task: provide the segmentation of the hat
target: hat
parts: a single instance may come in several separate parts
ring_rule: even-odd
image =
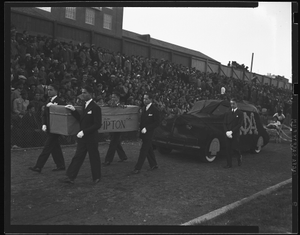
[[[72,80],[70,81],[74,80],[76,80],[78,79],[74,77],[70,79]]]
[[[21,79],[26,79],[24,80],[28,79],[23,75],[19,75],[18,78]]]
[[[30,56],[28,57],[32,56],[28,53],[24,56],[26,57]]]

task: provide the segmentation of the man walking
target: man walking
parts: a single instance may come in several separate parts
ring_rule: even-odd
[[[34,167],[29,167],[30,170],[41,173],[41,171],[48,159],[51,153],[56,166],[57,167],[51,171],[60,171],[65,170],[65,163],[59,140],[60,135],[56,134],[50,133],[50,116],[49,107],[52,105],[66,105],[57,97],[58,91],[58,86],[54,84],[50,84],[47,90],[49,98],[50,97],[48,102],[46,105],[42,118],[42,130],[47,133],[47,139],[45,145],[41,154],[40,154]]]
[[[83,163],[87,153],[89,154],[89,158],[91,167],[92,177],[93,181],[95,184],[99,182],[101,177],[101,167],[100,156],[98,148],[98,130],[101,126],[102,122],[102,118],[101,109],[92,99],[93,89],[89,86],[83,86],[82,91],[81,97],[85,102],[81,116],[78,111],[71,105],[64,106],[72,111],[72,115],[79,121],[80,125],[80,130],[77,135],[77,148],[74,156],[69,167],[68,168],[66,173],[67,177],[63,182],[73,184]]]
[[[107,166],[112,162],[116,151],[117,151],[118,155],[120,159],[119,162],[122,162],[128,159],[125,152],[122,147],[121,142],[121,132],[112,132],[111,134],[110,132],[111,138],[108,150],[105,158],[105,162],[103,164]],[[120,101],[120,97],[119,93],[115,92],[113,92],[111,97],[111,101],[109,103],[109,107],[119,107],[121,106]]]
[[[141,119],[140,124],[140,137],[142,140],[142,145],[140,151],[139,157],[134,169],[133,174],[137,174],[141,172],[140,171],[144,162],[146,157],[147,157],[150,166],[149,170],[153,170],[158,168],[155,156],[152,145],[152,141],[154,130],[155,128],[159,126],[160,116],[158,109],[152,104],[152,100],[153,100],[152,94],[145,94],[143,98],[143,99],[145,106],[142,111]]]
[[[239,110],[238,110],[236,101],[233,97],[232,99],[230,99],[231,110],[229,112],[225,113],[224,124],[224,130],[226,134],[226,138],[227,160],[227,165],[223,167],[226,168],[231,168],[232,166],[232,155],[236,153],[238,160],[238,166],[241,166],[242,160],[242,156],[239,149],[240,127],[242,126],[243,120],[243,112]]]

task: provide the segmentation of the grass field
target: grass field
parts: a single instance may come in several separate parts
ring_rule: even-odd
[[[197,225],[203,225],[220,226],[224,225],[229,226],[259,226],[259,233],[292,233],[292,185],[293,184],[289,183],[272,192],[269,194],[260,196],[257,198],[213,219],[202,223]]]
[[[127,162],[117,162],[119,156],[115,156],[114,160],[110,166],[102,168],[102,180],[96,186],[92,184],[90,164],[87,156],[73,186],[63,185],[58,180],[65,176],[65,172],[51,172],[55,165],[51,157],[46,164],[41,173],[32,172],[27,168],[34,165],[42,149],[26,150],[15,150],[11,152],[9,181],[10,197],[7,202],[9,209],[5,215],[9,217],[11,225],[28,225],[32,226],[49,225],[158,225],[180,225],[200,216],[237,201],[291,178],[291,151],[289,143],[269,143],[260,154],[243,153],[243,163],[241,167],[237,167],[237,162],[233,160],[233,169],[223,169],[226,162],[225,158],[221,157],[211,164],[204,163],[199,160],[199,156],[176,151],[164,156],[157,151],[155,152],[159,168],[152,172],[147,171],[149,166],[147,160],[144,164],[141,173],[137,175],[129,175],[136,163],[141,145],[141,142],[129,142],[122,145],[128,157]],[[244,212],[239,212],[246,217],[238,224],[252,224],[260,226],[260,231],[269,231],[273,220],[268,214],[280,218],[283,211],[287,218],[291,217],[290,207],[284,210],[285,204],[281,202],[272,207],[273,212],[265,212],[270,205],[262,209],[265,211],[256,211],[251,214]],[[75,153],[75,147],[64,147],[63,151],[67,167]],[[272,223],[276,228],[271,231],[290,231],[290,223],[285,226],[278,223]],[[102,163],[109,145],[100,144],[99,149]],[[83,231],[76,227],[71,232],[81,233]],[[106,232],[117,232],[112,226]],[[288,193],[281,198],[287,197],[290,201],[292,196]],[[257,224],[256,219],[262,220],[264,224]],[[230,219],[230,224],[236,224],[235,219]],[[274,208],[282,208],[282,210],[274,210]],[[194,226],[178,226],[186,228]],[[228,224],[228,219],[222,224]],[[49,230],[44,232],[53,233]],[[249,218],[245,216],[249,214]]]

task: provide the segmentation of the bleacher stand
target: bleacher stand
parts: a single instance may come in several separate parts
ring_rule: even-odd
[[[124,55],[119,52],[115,53],[96,45],[87,46],[84,42],[75,45],[72,41],[67,42],[40,35],[30,35],[25,31],[18,33],[13,25],[11,32],[11,85],[12,89],[11,102],[19,104],[16,100],[20,98],[21,91],[25,91],[29,94],[28,100],[34,107],[35,111],[23,109],[23,115],[16,117],[12,114],[12,145],[21,147],[19,132],[15,130],[22,125],[18,122],[28,113],[31,118],[34,112],[39,126],[38,120],[43,110],[42,104],[48,98],[46,90],[48,84],[55,83],[60,86],[60,97],[69,104],[78,105],[81,101],[77,98],[80,93],[80,87],[85,84],[91,85],[96,90],[94,100],[101,105],[109,101],[112,91],[117,90],[121,93],[121,99],[125,104],[142,105],[142,93],[150,91],[154,93],[154,102],[165,116],[183,114],[192,107],[195,101],[203,99],[226,99],[230,97],[246,100],[267,109],[270,113],[274,113],[276,107],[280,107],[287,111],[291,101],[292,92],[288,90],[254,82],[245,81],[212,73],[206,73],[162,59],[152,58],[146,58],[142,56]],[[29,147],[40,145],[36,136],[24,145]],[[73,143],[74,139],[66,137],[61,142]],[[221,88],[225,89],[226,93],[221,94]]]

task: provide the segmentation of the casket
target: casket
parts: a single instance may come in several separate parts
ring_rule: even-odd
[[[138,130],[139,126],[139,106],[128,105],[124,108],[120,107],[101,107],[102,115],[102,125],[100,129],[99,130],[100,133],[113,132],[123,132],[134,131]]]
[[[70,110],[66,108],[62,105],[53,105],[49,107],[50,115],[50,133],[52,133],[64,135],[68,136],[77,134],[80,130],[80,126],[78,121],[73,117]],[[80,106],[74,106],[76,110],[78,110],[81,114],[82,107]]]
[[[116,132],[123,132],[134,131],[138,130],[139,126],[139,106],[128,105],[124,108],[120,107],[101,107],[102,119],[102,126],[98,131],[99,133]],[[50,132],[63,135],[76,135],[80,130],[80,126],[78,121],[72,116],[71,111],[67,109],[62,105],[51,105],[50,108]],[[81,113],[82,106],[73,106]]]

